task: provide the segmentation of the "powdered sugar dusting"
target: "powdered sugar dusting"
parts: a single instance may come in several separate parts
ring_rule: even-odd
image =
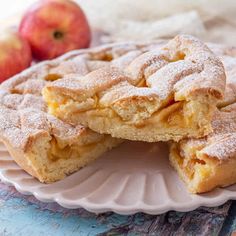
[[[236,154],[236,134],[234,133],[230,135],[221,136],[221,139],[219,140],[214,140],[217,142],[211,143],[202,150],[201,149],[201,153],[203,153],[211,157],[218,158],[219,160],[223,160],[231,158],[235,158]]]
[[[72,97],[80,102],[95,95],[102,99],[102,103],[108,106],[119,99],[118,94],[121,99],[133,97],[132,90],[135,94],[143,92],[142,97],[147,95],[146,89],[140,90],[139,87],[145,87],[150,90],[149,95],[155,93],[159,100],[159,108],[164,103],[180,97],[188,97],[195,93],[199,94],[199,90],[204,97],[209,96],[219,99],[223,97],[225,86],[225,76],[223,64],[211,51],[206,45],[199,40],[191,36],[183,35],[179,35],[172,40],[165,46],[161,47],[152,47],[151,50],[145,51],[145,47],[129,47],[133,49],[129,52],[125,48],[119,47],[107,50],[103,50],[96,54],[90,53],[87,57],[88,60],[99,60],[108,62],[104,66],[83,76],[79,76],[75,74],[71,75],[67,78],[57,81],[47,86],[51,91],[55,90],[60,94]],[[123,87],[123,94],[117,92],[115,100],[110,96],[105,96],[107,91],[115,90],[118,83],[121,83],[126,80],[131,85],[135,86],[137,91],[128,87]],[[174,97],[174,93],[179,95]],[[109,101],[104,100],[109,97]],[[190,81],[191,77],[191,83],[185,83]]]
[[[82,97],[91,96],[98,92],[105,95],[105,91],[109,91],[120,83],[128,82],[132,86],[132,90],[128,87],[117,96],[111,96],[110,100],[127,98],[135,94],[139,96],[153,96],[163,98],[167,96],[169,91],[173,91],[173,87],[190,74],[195,75],[209,68],[209,70],[206,75],[211,74],[210,78],[206,83],[214,89],[221,93],[224,89],[223,79],[222,73],[223,69],[217,59],[202,42],[196,39],[188,36],[178,36],[162,49],[148,44],[141,44],[129,43],[110,45],[106,45],[95,49],[91,49],[72,52],[65,55],[58,59],[40,64],[24,72],[5,83],[1,86],[0,101],[3,110],[0,120],[3,125],[0,129],[0,135],[6,138],[9,134],[11,137],[11,143],[16,146],[24,147],[22,139],[27,141],[29,136],[38,132],[47,132],[51,135],[58,135],[64,133],[71,137],[74,135],[81,135],[86,129],[80,126],[74,127],[63,122],[47,114],[47,106],[43,101],[41,95],[41,90],[45,84],[50,88],[60,89],[64,91],[74,92],[77,96],[82,92]],[[166,70],[166,74],[160,77],[155,84],[154,74],[162,70]],[[143,86],[146,88],[139,88],[144,77],[148,86]],[[201,66],[208,63],[213,63],[214,69]],[[192,84],[192,89],[198,86],[199,82],[196,78],[196,83]],[[54,75],[48,80],[44,80],[49,74]],[[180,51],[184,53],[185,57],[181,59]],[[14,114],[14,122],[9,118]],[[190,64],[193,70],[189,72]],[[172,79],[178,74],[178,79]],[[107,100],[102,95],[100,99]],[[20,135],[25,135],[20,141]],[[53,82],[53,78],[60,79]],[[175,67],[179,60],[179,66]],[[10,123],[5,121],[10,119]],[[146,62],[143,60],[146,56]],[[139,67],[137,66],[140,60]],[[208,60],[212,58],[215,60]]]

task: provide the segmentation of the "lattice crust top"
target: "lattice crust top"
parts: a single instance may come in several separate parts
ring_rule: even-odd
[[[177,100],[199,92],[211,94],[217,98],[222,98],[224,93],[225,79],[225,75],[223,66],[219,59],[202,43],[198,40],[190,36],[178,36],[164,47],[160,50],[154,49],[143,54],[141,50],[136,50],[129,52],[118,58],[114,52],[105,59],[112,63],[103,63],[108,65],[90,73],[85,70],[86,77],[82,77],[76,74],[70,75],[65,79],[56,81],[47,87],[53,86],[57,87],[61,90],[65,89],[64,93],[74,93],[78,100],[82,100],[119,84],[126,82],[130,85],[120,96],[123,98],[124,94],[129,93],[126,97],[132,96],[129,91],[132,86],[137,87],[137,93],[152,96],[154,93],[160,104],[173,94],[174,91]],[[90,62],[93,70],[96,63],[100,61]],[[81,99],[79,97],[81,94]]]

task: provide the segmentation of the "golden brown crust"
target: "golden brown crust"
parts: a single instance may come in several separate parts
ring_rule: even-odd
[[[200,137],[211,132],[210,121],[217,102],[223,98],[225,86],[225,72],[221,62],[206,45],[196,38],[184,35],[176,37],[165,46],[148,50],[139,48],[118,57],[111,53],[107,59],[108,63],[101,68],[82,76],[71,74],[46,86],[43,92],[45,100],[49,103],[50,112],[62,119],[75,124],[81,123],[97,132],[110,134],[114,137],[153,142],[157,141],[178,140],[184,137]],[[174,103],[182,103],[175,117],[166,109]],[[180,119],[182,124],[169,122]],[[104,56],[95,58],[103,61]],[[162,120],[164,116],[166,120]]]

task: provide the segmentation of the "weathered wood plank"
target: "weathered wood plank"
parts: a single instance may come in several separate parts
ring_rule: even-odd
[[[231,201],[217,208],[200,208],[195,211],[187,213],[173,212],[173,211],[157,216],[153,216],[141,213],[129,216],[123,216],[112,213],[101,214],[97,215],[82,209],[72,210],[66,209],[61,207],[55,203],[44,203],[40,202],[32,196],[26,196],[19,193],[13,188],[0,183],[0,235],[28,235],[32,234],[35,236],[44,234],[49,235],[105,235],[151,235],[155,236],[162,235],[216,235],[219,233],[228,213],[231,203]]]
[[[231,235],[236,236],[236,201],[233,201],[233,203],[229,211],[227,219],[224,223],[221,231],[219,235],[222,236]]]

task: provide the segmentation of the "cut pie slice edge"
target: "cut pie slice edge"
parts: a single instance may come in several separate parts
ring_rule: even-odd
[[[225,67],[227,76],[226,85],[226,95],[224,100],[218,103],[218,109],[214,114],[212,122],[213,132],[206,137],[198,139],[194,138],[188,139],[184,139],[178,142],[174,142],[170,143],[170,161],[172,165],[177,171],[182,180],[186,183],[188,190],[193,193],[200,193],[207,192],[217,187],[224,187],[236,183],[236,97],[235,93],[236,83],[236,58],[235,49],[232,48],[232,55],[230,55],[230,50],[226,50],[221,57]]]
[[[199,40],[191,36],[179,35],[164,46],[149,49],[145,51],[137,48],[118,57],[113,52],[106,65],[83,76],[73,74],[47,85],[43,91],[43,96],[49,107],[50,113],[71,124],[81,124],[101,134],[109,134],[113,137],[134,140],[152,142],[173,140],[177,141],[186,137],[201,137],[211,132],[211,119],[217,103],[223,97],[225,86],[225,74],[223,64],[207,46]]]

